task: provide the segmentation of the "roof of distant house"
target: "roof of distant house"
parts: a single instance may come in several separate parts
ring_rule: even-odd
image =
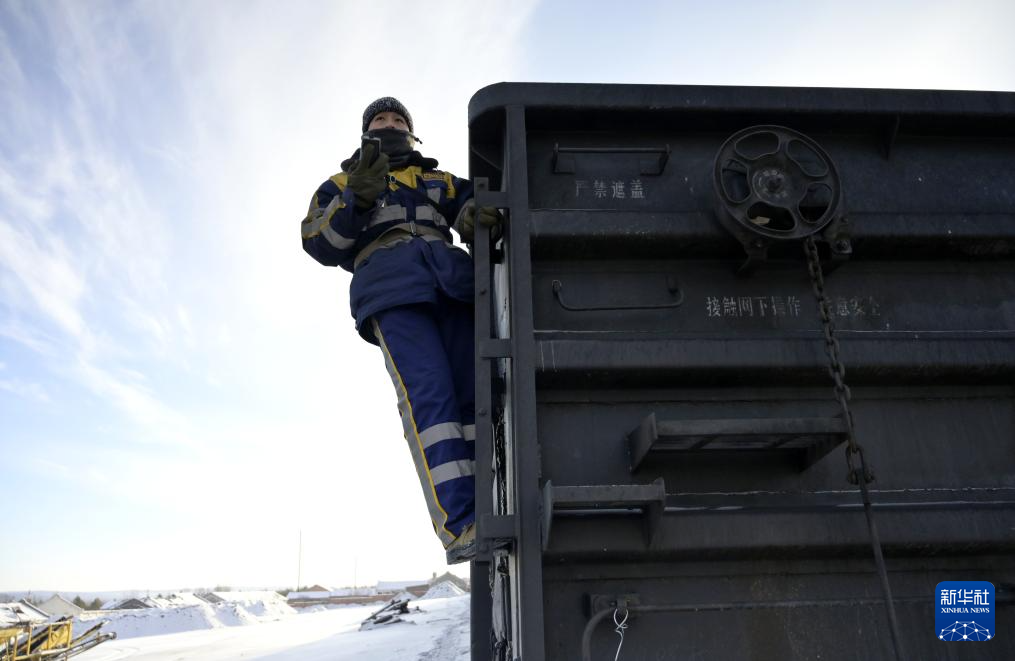
[[[399,581],[379,581],[376,587],[379,592],[397,592],[405,589],[411,587],[428,585],[430,581],[426,579],[421,580]]]
[[[263,590],[261,591],[242,591],[214,592],[210,593],[223,602],[228,603],[266,601],[285,601],[286,597],[275,591],[269,590]]]
[[[176,593],[165,596],[155,597],[149,597],[143,600],[155,607],[162,608],[199,605],[204,605],[209,603],[196,594],[188,592],[189,593]]]
[[[44,611],[23,600],[19,602],[0,603],[0,624],[7,625],[14,625],[28,623],[44,622],[48,621],[50,616]]]
[[[80,606],[77,605],[58,594],[55,594],[41,603],[40,606],[48,604],[55,603],[61,604],[82,610]]]
[[[449,582],[453,583],[459,587],[465,589],[469,588],[469,582],[466,580],[450,572],[446,572],[440,576],[436,576],[428,583],[431,585],[437,585],[443,582]]]
[[[150,608],[154,605],[141,598],[133,597],[124,599],[116,599],[106,602],[101,606],[101,610],[126,610]]]

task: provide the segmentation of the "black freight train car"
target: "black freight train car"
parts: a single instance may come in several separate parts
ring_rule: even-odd
[[[480,554],[473,566],[473,660],[615,659],[642,659],[721,660],[1015,659],[1015,238],[1015,94],[890,90],[542,84],[497,84],[477,92],[469,107],[471,166],[479,202],[508,210],[504,237],[477,236],[477,488]],[[958,613],[950,630],[936,621],[942,581],[985,581],[993,628]],[[991,640],[964,645],[946,640],[961,635]]]

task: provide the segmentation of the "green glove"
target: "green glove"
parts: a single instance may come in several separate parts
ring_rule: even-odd
[[[471,243],[474,238],[476,222],[496,230],[503,221],[503,216],[497,208],[489,206],[485,207],[481,207],[477,210],[474,204],[470,202],[468,206],[464,209],[461,216],[455,226],[455,228],[465,242]]]
[[[387,176],[389,165],[389,157],[383,152],[370,164],[374,157],[374,145],[370,144],[363,148],[360,159],[353,170],[348,174],[347,187],[356,195],[356,206],[361,209],[367,209],[373,206],[375,200],[387,187]]]

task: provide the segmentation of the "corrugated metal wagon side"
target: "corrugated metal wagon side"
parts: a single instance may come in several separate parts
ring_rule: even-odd
[[[1015,93],[881,90],[542,84],[497,84],[477,92],[469,107],[471,163],[479,203],[507,210],[503,237],[480,227],[474,249],[477,277],[477,512],[480,553],[473,567],[473,660],[614,659],[661,659],[745,660],[1015,659],[1015,110]],[[990,582],[995,619],[991,640],[970,646],[942,641],[935,627],[937,583],[957,580]]]

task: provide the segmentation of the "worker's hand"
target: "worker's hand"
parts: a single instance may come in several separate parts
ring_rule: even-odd
[[[389,165],[388,155],[382,152],[374,161],[374,144],[368,144],[362,148],[360,158],[355,167],[348,175],[347,187],[356,195],[356,206],[362,209],[367,209],[373,206],[375,200],[387,187],[387,176]]]
[[[493,232],[497,232],[503,220],[503,214],[495,207],[489,206],[477,208],[471,201],[461,215],[455,226],[463,240],[469,243],[473,242],[476,222],[491,228]]]

